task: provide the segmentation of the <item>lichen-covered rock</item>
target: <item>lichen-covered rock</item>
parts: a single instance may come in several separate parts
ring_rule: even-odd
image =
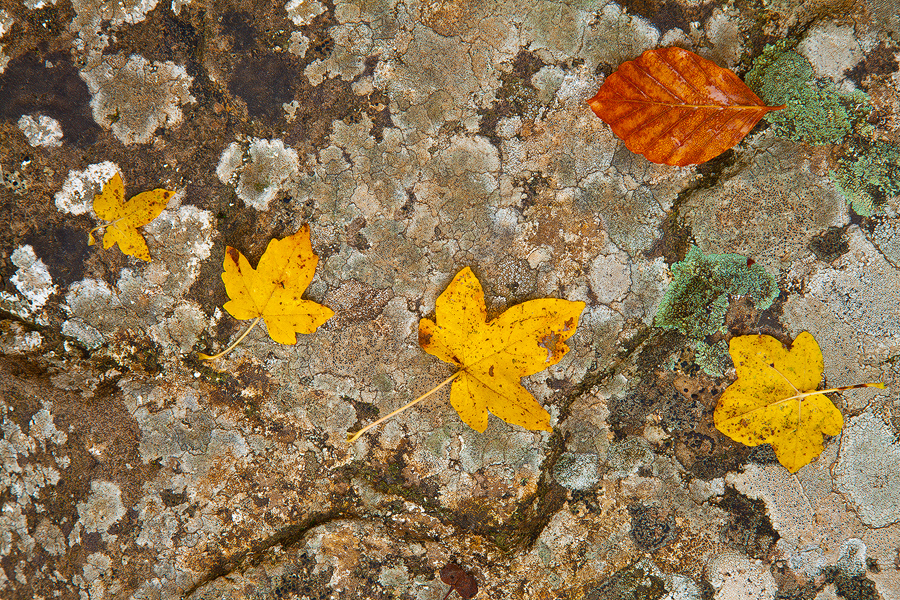
[[[709,2],[318,0],[266,2],[27,0],[0,9],[0,403],[0,597],[13,599],[350,598],[441,600],[448,592],[439,570],[454,561],[477,580],[480,597],[545,599],[793,597],[892,590],[900,522],[871,526],[890,504],[890,493],[863,495],[881,476],[865,467],[871,440],[887,466],[900,413],[891,391],[862,390],[836,399],[849,424],[816,461],[789,477],[764,447],[750,450],[718,434],[710,417],[732,374],[725,348],[730,336],[765,330],[786,339],[810,329],[825,352],[827,385],[898,379],[898,203],[894,148],[900,137],[900,90],[896,39],[880,5],[864,0]],[[531,432],[492,418],[483,434],[466,427],[441,392],[380,425],[348,448],[347,435],[435,387],[452,369],[420,350],[416,329],[450,279],[466,265],[483,281],[489,318],[523,301],[547,296],[588,304],[564,361],[522,382],[551,415],[552,432]],[[792,122],[774,120],[711,163],[681,169],[652,164],[623,146],[584,102],[618,65],[653,47],[682,45],[759,82],[763,94],[790,96]],[[306,297],[336,310],[329,323],[287,347],[256,328],[232,353],[210,363],[196,357],[239,336],[243,325],[223,311],[222,256],[229,245],[256,263],[270,240],[294,233],[307,222],[319,263]],[[177,191],[165,212],[142,228],[153,260],[148,263],[88,243],[94,195],[118,172],[130,197],[158,187]]]
[[[894,432],[880,419],[867,412],[849,421],[842,436],[841,452],[835,467],[836,485],[854,505],[862,521],[874,527],[883,527],[900,521],[900,484],[897,480],[900,467],[900,445],[896,441]]]

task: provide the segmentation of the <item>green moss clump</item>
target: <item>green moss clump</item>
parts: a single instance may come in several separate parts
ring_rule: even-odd
[[[762,53],[754,62],[744,82],[759,95],[769,105],[786,105],[784,110],[769,112],[765,117],[775,128],[779,135],[814,145],[838,143],[859,124],[865,124],[865,117],[871,109],[868,96],[860,91],[845,92],[840,90],[828,79],[817,79],[810,63],[806,58],[794,51],[790,43],[780,42],[774,45],[767,45]]]
[[[654,324],[659,327],[678,330],[694,340],[700,340],[724,328],[725,316],[731,296],[749,296],[759,310],[766,310],[779,294],[775,279],[758,264],[748,265],[747,258],[736,254],[706,255],[694,245],[689,251],[684,261],[672,265],[673,281],[664,295],[656,315]]]
[[[882,141],[870,142],[864,140],[851,144],[845,155],[837,159],[837,169],[830,171],[830,176],[842,194],[846,197],[854,211],[861,216],[869,216],[890,197],[900,194],[900,150],[894,145]]]

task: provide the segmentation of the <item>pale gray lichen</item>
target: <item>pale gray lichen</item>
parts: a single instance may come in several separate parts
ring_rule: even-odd
[[[607,304],[624,300],[631,288],[632,282],[632,276],[629,256],[621,251],[608,254],[601,254],[593,261],[590,267],[590,278],[591,288],[598,303]]]
[[[109,27],[114,30],[118,29],[126,24],[134,24],[143,21],[148,13],[156,7],[158,0],[72,0],[72,6],[76,14],[69,26],[69,30],[78,36],[74,44],[75,48],[86,55],[90,61],[100,60],[100,53],[110,42],[109,36],[100,33],[104,23],[108,23]]]
[[[9,31],[16,20],[5,10],[0,9],[0,38],[3,38],[7,31]],[[0,75],[5,71],[6,66],[11,58],[3,52],[4,46],[0,45]]]
[[[855,507],[860,519],[871,527],[883,527],[900,521],[900,446],[892,429],[877,416],[867,412],[849,420],[842,433],[839,457],[834,469],[835,483],[837,487]]]
[[[38,349],[43,344],[43,336],[37,331],[28,331],[23,324],[17,321],[3,320],[0,323],[0,353],[13,355],[24,354]],[[0,306],[6,298],[0,295]]]
[[[267,210],[270,202],[276,198],[278,194],[286,190],[290,180],[298,175],[300,165],[297,151],[285,146],[283,140],[251,138],[247,145],[233,142],[223,151],[216,169],[216,175],[222,183],[235,185],[236,194],[248,205],[258,210]]]
[[[865,381],[884,381],[890,386],[898,375],[890,372],[889,366],[900,352],[900,273],[871,242],[860,228],[854,225],[847,228],[846,235],[849,250],[830,264],[816,261],[807,265],[796,263],[789,276],[796,280],[801,279],[807,283],[802,294],[790,294],[784,305],[782,320],[789,330],[797,332],[807,330],[816,338],[824,354],[825,372],[829,385],[847,385]],[[844,396],[845,406],[851,409],[864,407],[877,396],[882,403],[888,396],[876,390],[860,390]]]
[[[215,231],[213,215],[190,204],[165,211],[143,229],[155,259],[151,263],[121,270],[114,288],[102,280],[89,278],[72,284],[66,296],[66,309],[69,315],[62,327],[63,333],[74,337],[88,348],[96,349],[120,332],[145,332],[164,349],[163,356],[173,359],[178,353],[189,351],[203,330],[210,325],[209,319],[193,301],[182,299],[199,274],[201,263],[210,256]]]
[[[9,280],[29,303],[29,310],[33,313],[43,308],[50,296],[58,291],[54,283],[45,263],[35,255],[33,248],[29,244],[16,249],[11,256],[11,262],[18,268],[15,274]]]
[[[44,115],[23,115],[18,122],[19,129],[23,132],[31,146],[56,147],[62,144],[63,133],[59,122],[51,117]]]
[[[581,453],[565,452],[559,458],[554,466],[553,473],[555,480],[561,485],[567,488],[577,490],[586,490],[592,488],[600,481],[599,470],[600,463],[598,454],[592,453]]]
[[[317,86],[326,78],[339,76],[346,81],[351,81],[365,71],[366,57],[372,53],[373,45],[373,33],[368,25],[361,23],[347,23],[330,28],[329,32],[335,44],[333,51],[325,60],[316,60],[309,64],[304,72],[312,85]]]
[[[735,600],[774,600],[778,590],[778,586],[767,565],[759,560],[753,560],[738,551],[727,551],[714,556],[707,568],[709,581],[716,593],[716,598]]]
[[[309,25],[315,17],[325,12],[325,8],[321,3],[316,0],[289,0],[285,5],[285,9],[290,20],[297,26]]]
[[[867,568],[866,560],[867,558],[867,549],[866,544],[860,539],[854,537],[844,541],[840,551],[840,556],[835,566],[846,576],[851,577],[862,576],[866,574]]]
[[[68,466],[67,457],[54,455],[59,446],[66,443],[67,435],[55,427],[48,404],[33,415],[28,432],[23,431],[13,419],[14,406],[0,401],[0,485],[0,496],[4,497],[3,509],[0,513],[0,558],[6,557],[16,550],[30,556],[40,538],[28,521],[27,515],[42,512],[46,508],[37,501],[48,493],[46,487],[51,489],[58,484],[61,478],[60,470]],[[40,461],[28,461],[29,456],[50,450],[51,455]],[[0,577],[0,589],[4,588],[4,580]]]
[[[118,297],[104,280],[86,279],[70,286],[66,299],[65,307],[71,316],[63,324],[61,329],[63,334],[76,338],[88,349],[97,349],[104,343],[105,337],[101,330],[114,329],[116,324],[120,323],[125,311]]]
[[[812,237],[830,227],[840,227],[849,222],[846,202],[830,178],[822,174],[813,156],[805,154],[796,144],[764,136],[755,143],[763,148],[755,150],[732,170],[726,171],[715,185],[692,194],[681,208],[685,223],[689,225],[699,247],[706,253],[733,253],[743,255],[772,270],[784,270],[812,253],[808,247]]]
[[[587,69],[593,70],[599,65],[607,65],[616,68],[623,62],[637,58],[644,51],[658,46],[660,33],[657,29],[641,16],[629,14],[624,8],[613,2],[608,2],[599,9],[589,12],[584,20],[582,37],[578,41],[579,46],[574,54],[585,57]],[[572,27],[565,23],[555,24],[546,21],[541,27],[546,28],[546,34],[552,39],[565,33],[559,27]],[[555,63],[567,60],[568,55],[557,55]]]
[[[625,439],[610,445],[607,452],[607,461],[611,475],[617,478],[623,478],[637,474],[640,467],[651,465],[654,460],[654,454],[649,442],[642,437],[634,436],[629,436]]]
[[[102,191],[102,187],[119,171],[118,165],[110,161],[105,161],[100,163],[92,164],[82,171],[73,170],[69,172],[60,191],[55,194],[54,201],[58,210],[74,215],[79,215],[92,212],[94,196]]]
[[[85,501],[77,504],[79,519],[78,523],[83,527],[85,532],[90,532],[106,533],[109,528],[120,520],[127,512],[122,502],[120,486],[108,481],[94,480],[91,484],[91,494]]]
[[[836,82],[844,80],[846,71],[851,69],[864,58],[865,54],[852,25],[841,26],[831,21],[821,21],[812,26],[797,47],[797,51],[807,59],[818,77],[827,77]]]
[[[95,121],[112,132],[124,144],[150,142],[155,131],[160,127],[172,128],[180,123],[183,117],[181,106],[196,101],[189,91],[193,79],[183,67],[172,62],[151,62],[139,55],[122,53],[104,57],[100,62],[88,66],[79,73],[92,94],[91,107]]]
[[[170,6],[172,11],[175,15],[179,15],[182,8],[186,6],[190,6],[193,0],[172,0]]]

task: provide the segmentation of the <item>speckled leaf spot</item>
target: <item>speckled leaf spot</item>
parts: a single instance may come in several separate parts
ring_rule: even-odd
[[[330,308],[309,300],[302,299],[302,295],[311,282],[318,260],[311,247],[309,226],[304,224],[296,234],[279,240],[275,239],[270,241],[255,270],[236,248],[226,247],[222,278],[230,300],[223,305],[224,309],[238,320],[256,319],[250,329],[261,319],[265,322],[270,336],[274,341],[284,344],[296,344],[296,333],[310,334],[334,315]],[[224,351],[215,356],[199,355],[205,359],[216,358],[229,351],[247,335],[249,328],[237,341]]]
[[[172,190],[156,189],[138,194],[126,202],[124,200],[124,185],[121,177],[117,172],[104,186],[100,194],[95,195],[93,206],[96,216],[110,222],[89,232],[89,245],[94,245],[96,241],[92,232],[100,228],[106,229],[103,239],[103,246],[106,250],[117,243],[124,254],[136,257],[148,262],[152,260],[146,242],[137,228],[147,224],[156,218],[165,208],[170,198],[175,194]]]
[[[469,268],[464,268],[436,300],[436,321],[421,319],[419,329],[419,341],[425,351],[447,362],[457,365],[460,370],[451,387],[451,404],[464,422],[477,431],[483,432],[487,428],[489,411],[507,422],[533,430],[550,431],[549,414],[521,384],[521,377],[539,372],[559,362],[570,349],[564,342],[575,333],[585,303],[558,299],[542,299],[529,301],[512,307],[494,320],[487,322],[483,291],[480,283]]]
[[[823,435],[839,435],[843,426],[842,415],[825,393],[865,387],[885,388],[883,383],[868,383],[817,391],[824,368],[823,356],[817,343],[810,333],[804,332],[797,336],[788,350],[774,337],[763,335],[751,335],[732,338],[729,349],[739,378],[722,395],[715,410],[714,421],[717,429],[734,440],[750,446],[771,443],[780,463],[793,473],[817,457],[823,451]]]
[[[740,142],[766,113],[785,108],[766,106],[734,73],[684,49],[673,47],[645,51],[638,59],[624,63],[607,78],[596,95],[587,102],[596,115],[606,122],[631,151],[643,155],[652,162],[680,166],[704,163]]]

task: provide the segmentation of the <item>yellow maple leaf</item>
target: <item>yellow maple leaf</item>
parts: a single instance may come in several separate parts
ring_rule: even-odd
[[[419,342],[426,352],[459,367],[460,371],[451,387],[451,404],[464,422],[477,431],[483,432],[487,428],[489,411],[507,422],[529,429],[551,431],[548,413],[520,383],[521,377],[539,372],[559,362],[569,349],[564,342],[574,334],[585,303],[552,298],[528,301],[514,306],[492,321],[487,322],[483,291],[480,283],[468,267],[460,271],[436,301],[436,323],[422,318],[419,327]]]
[[[461,369],[437,386],[411,402],[348,436],[351,443],[369,429],[417,403],[452,382],[451,403],[463,421],[477,431],[484,432],[488,423],[488,411],[510,423],[534,430],[551,431],[549,414],[521,384],[521,377],[539,372],[559,362],[569,349],[564,343],[575,331],[586,303],[556,299],[543,299],[528,301],[510,308],[496,319],[487,323],[483,289],[472,271],[468,267],[459,272],[436,301],[436,323],[422,318],[419,327],[419,343],[425,351],[447,362],[457,365]]]
[[[868,383],[817,391],[824,369],[823,355],[813,336],[807,332],[801,332],[788,350],[774,337],[763,335],[750,335],[731,338],[729,350],[739,378],[722,393],[715,411],[714,420],[717,429],[734,440],[749,446],[769,443],[783,466],[793,474],[823,451],[823,435],[837,435],[843,428],[843,415],[824,393],[864,387],[884,387],[884,383]]]
[[[165,208],[174,191],[157,189],[140,193],[124,202],[124,186],[121,177],[117,172],[104,186],[100,194],[94,196],[93,208],[98,217],[110,222],[93,229],[89,234],[89,246],[97,243],[92,233],[101,227],[106,229],[103,239],[103,246],[106,250],[117,243],[124,254],[134,256],[148,262],[151,260],[146,242],[137,228],[147,224],[157,217]]]
[[[261,319],[266,323],[270,336],[274,341],[284,344],[296,344],[296,333],[310,334],[335,314],[331,309],[315,302],[300,298],[312,280],[318,260],[311,247],[309,226],[304,224],[296,234],[279,240],[275,239],[270,241],[255,270],[236,248],[226,247],[222,278],[228,295],[231,299],[222,307],[238,320],[256,319],[251,325],[229,348],[214,356],[200,354],[200,358],[209,359],[218,358],[238,344]]]

